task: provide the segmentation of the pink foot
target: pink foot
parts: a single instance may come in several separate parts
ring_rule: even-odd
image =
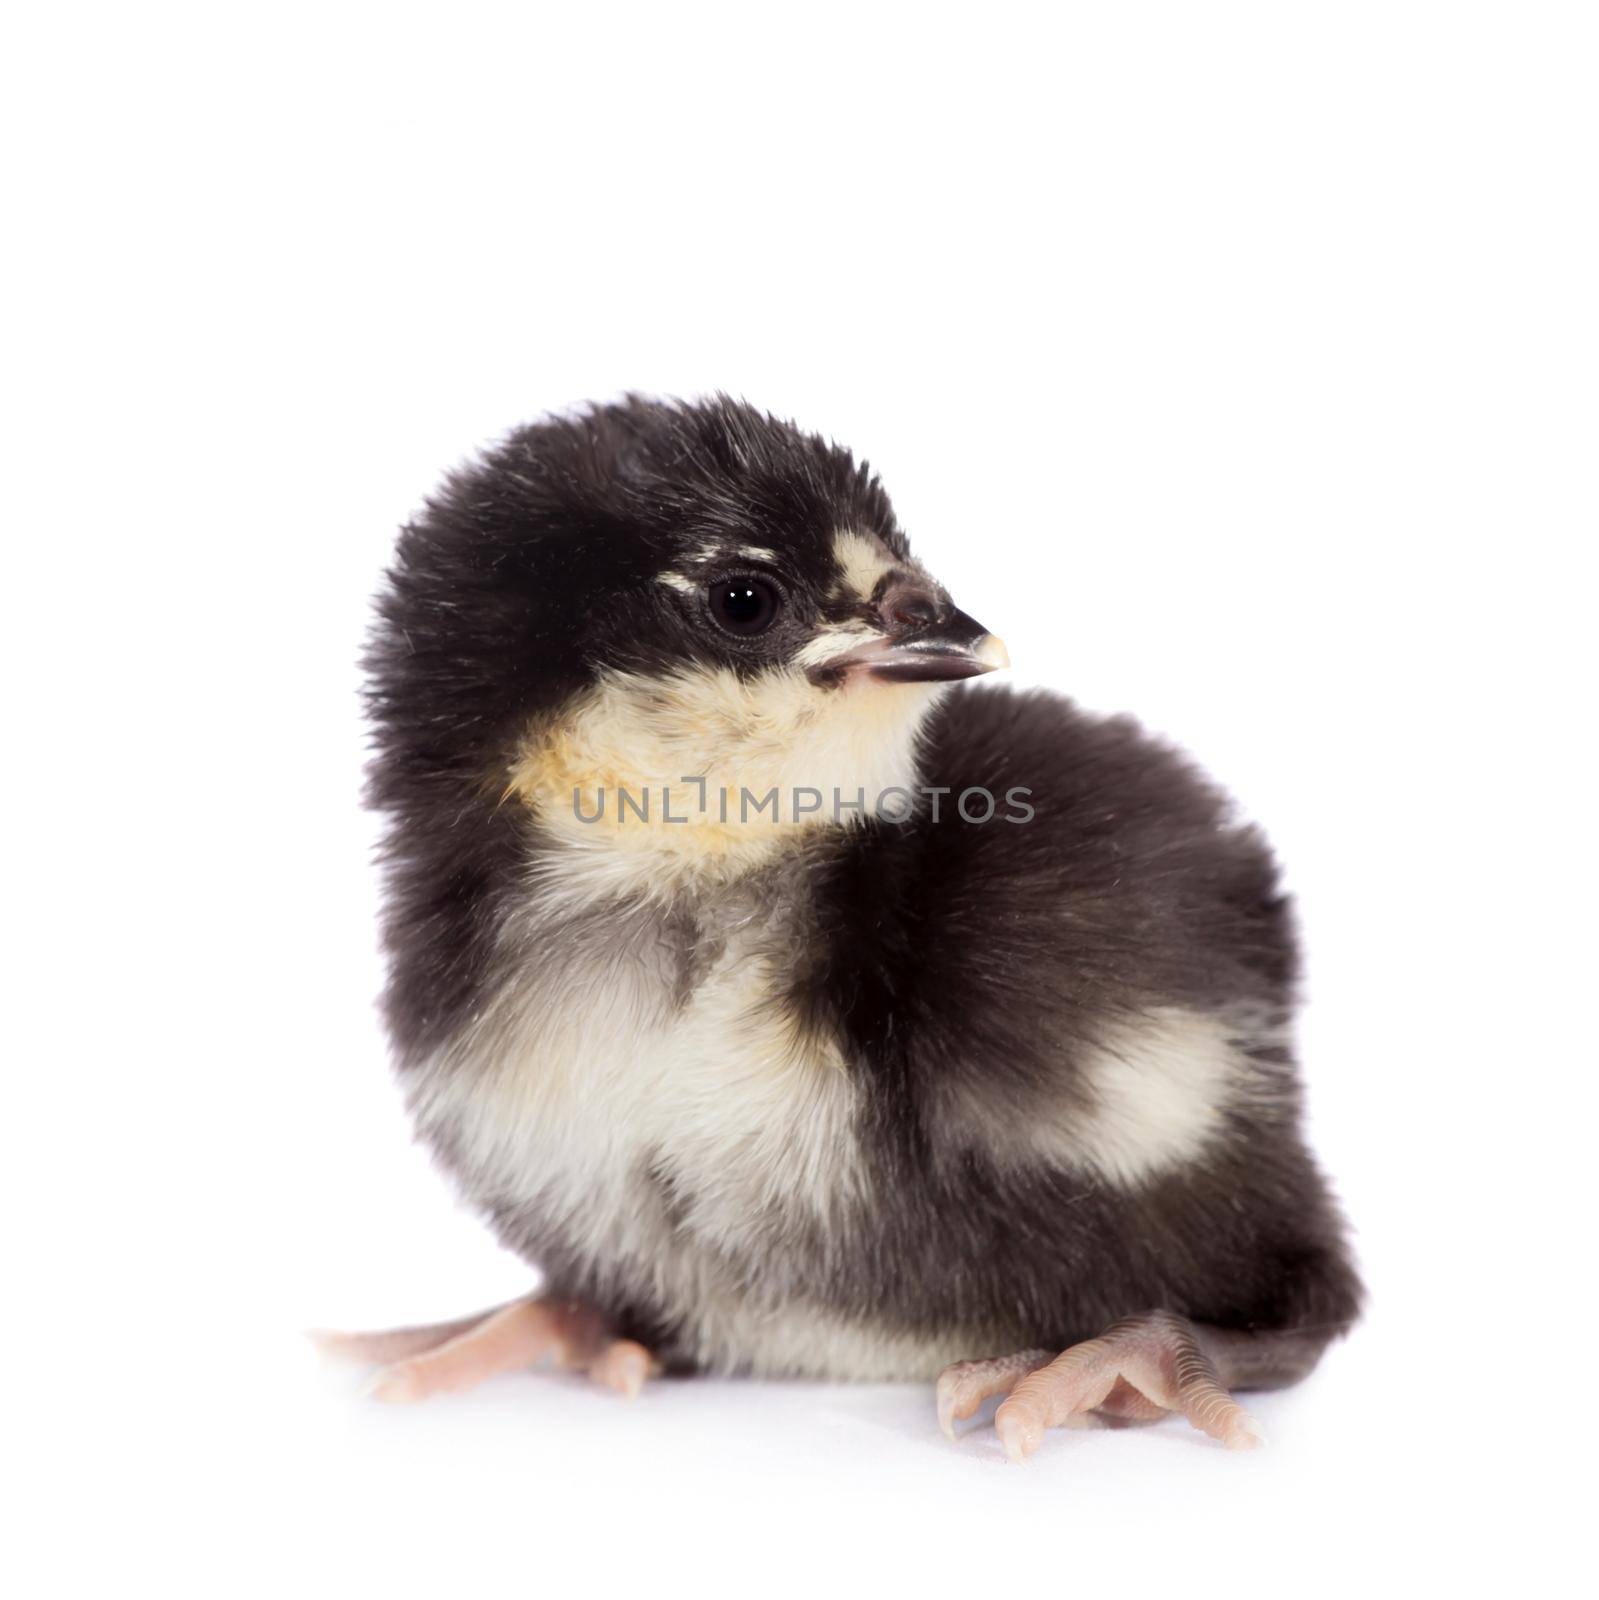
[[[1173,1313],[1158,1311],[1122,1320],[1100,1337],[1074,1346],[1055,1358],[1039,1349],[989,1360],[955,1363],[938,1380],[938,1414],[945,1432],[953,1436],[953,1421],[973,1414],[988,1396],[1009,1393],[995,1416],[995,1428],[1012,1461],[1022,1462],[1037,1449],[1047,1428],[1095,1426],[1105,1420],[1148,1421],[1180,1411],[1196,1427],[1231,1448],[1250,1448],[1264,1441],[1259,1425],[1229,1394],[1191,1324]]]
[[[367,1388],[372,1397],[391,1403],[414,1402],[437,1394],[468,1389],[496,1374],[533,1367],[550,1358],[564,1368],[586,1372],[600,1384],[632,1399],[655,1367],[649,1351],[631,1340],[613,1339],[600,1315],[580,1302],[528,1298],[473,1317],[439,1325],[368,1334],[313,1333],[311,1337],[327,1354],[382,1364]]]

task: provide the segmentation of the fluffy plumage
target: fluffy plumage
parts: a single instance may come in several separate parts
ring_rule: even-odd
[[[980,655],[981,634],[915,562],[878,481],[844,451],[728,400],[689,407],[634,400],[523,429],[450,481],[402,537],[368,658],[376,746],[371,799],[388,815],[388,1022],[418,1130],[504,1242],[675,1367],[861,1377],[929,1376],[960,1356],[1076,1342],[1129,1313],[1165,1308],[1221,1330],[1333,1332],[1355,1317],[1360,1295],[1334,1207],[1303,1141],[1289,1033],[1297,965],[1291,920],[1267,846],[1188,761],[1126,720],[1090,717],[1059,697],[871,675],[884,632],[918,641],[929,628]],[[898,821],[853,810],[724,823],[715,802],[741,786],[945,790]],[[784,602],[769,634],[732,638],[706,615],[706,588],[744,571],[762,575]],[[616,814],[616,790],[655,791],[693,776],[683,824]],[[954,803],[969,788],[998,797],[993,819],[969,822]],[[613,806],[597,823],[578,815],[605,788]],[[1006,821],[1021,790],[1032,818]]]

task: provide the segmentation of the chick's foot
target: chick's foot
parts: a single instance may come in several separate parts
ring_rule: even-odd
[[[603,1316],[582,1302],[530,1297],[472,1317],[431,1326],[362,1334],[316,1332],[311,1337],[327,1354],[380,1365],[367,1390],[373,1397],[388,1402],[409,1402],[471,1387],[496,1374],[533,1367],[550,1359],[563,1368],[585,1372],[598,1383],[631,1399],[656,1367],[650,1352],[632,1340],[614,1338]]]
[[[953,1437],[953,1421],[971,1416],[987,1398],[1004,1392],[1008,1397],[995,1414],[995,1428],[1012,1461],[1022,1462],[1038,1448],[1046,1429],[1153,1421],[1171,1412],[1181,1412],[1193,1425],[1230,1448],[1249,1448],[1264,1441],[1257,1422],[1233,1399],[1195,1327],[1184,1318],[1163,1310],[1122,1319],[1099,1337],[1073,1346],[1057,1357],[1039,1349],[1004,1357],[954,1363],[941,1374],[937,1387],[938,1415],[945,1432]]]

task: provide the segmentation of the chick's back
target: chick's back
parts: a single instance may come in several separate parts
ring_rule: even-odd
[[[922,774],[931,793],[912,820],[853,833],[824,877],[814,958],[796,986],[795,1002],[817,1025],[836,1027],[867,1086],[867,1138],[884,1177],[875,1250],[882,1300],[909,1319],[1009,1325],[1017,1338],[1050,1344],[1087,1336],[1108,1319],[1161,1305],[1222,1328],[1297,1327],[1348,1322],[1360,1298],[1336,1210],[1300,1134],[1300,1093],[1289,1039],[1297,961],[1291,914],[1265,841],[1189,761],[1126,718],[1094,717],[1056,695],[985,689],[953,691],[929,720]]]

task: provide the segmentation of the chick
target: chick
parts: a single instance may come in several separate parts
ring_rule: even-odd
[[[342,1349],[383,1364],[377,1394],[412,1400],[553,1356],[631,1394],[655,1370],[933,1382],[944,1429],[1004,1392],[994,1423],[1013,1458],[1028,1455],[1051,1426],[1152,1419],[1173,1410],[1233,1447],[1259,1437],[1231,1391],[1295,1382],[1357,1314],[1360,1292],[1336,1209],[1303,1141],[1290,1031],[1297,961],[1291,918],[1267,846],[1189,762],[1124,719],[1089,716],[1058,696],[960,685],[1006,663],[1005,649],[918,564],[876,478],[845,451],[740,403],[666,404],[635,399],[522,429],[449,482],[401,538],[367,660],[376,745],[371,798],[387,817],[387,1019],[416,1131],[502,1241],[543,1274],[543,1293],[454,1324],[342,1338]]]

